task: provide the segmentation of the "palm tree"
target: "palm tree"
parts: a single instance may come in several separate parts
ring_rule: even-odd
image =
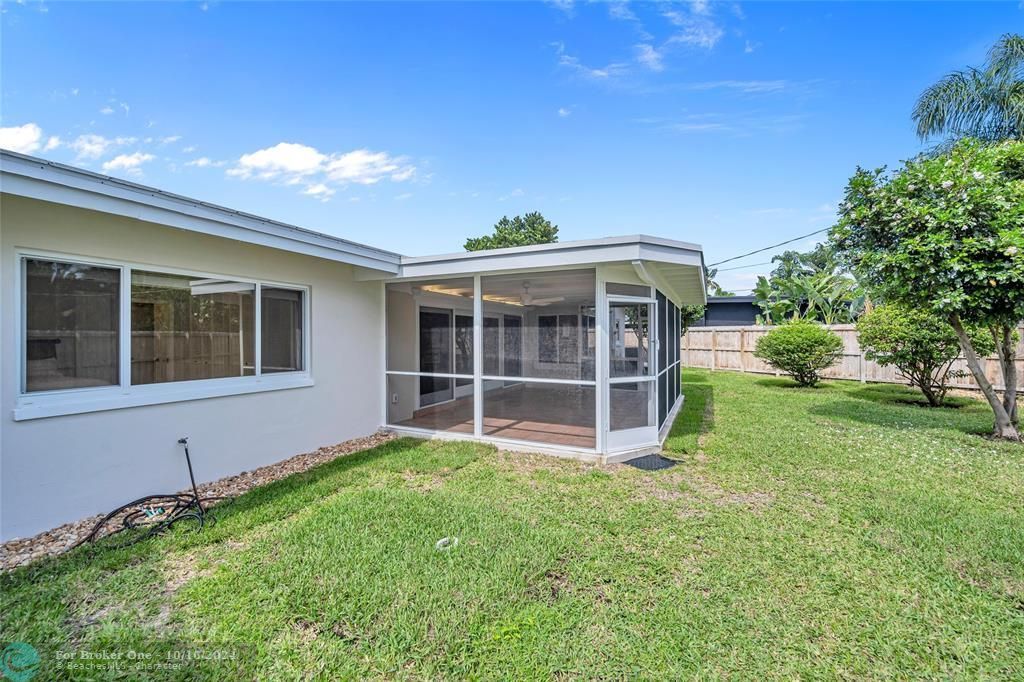
[[[923,92],[916,103],[912,116],[920,139],[943,135],[953,140],[968,136],[987,141],[997,141],[1007,139],[1024,139],[1024,36],[1010,33],[1003,35],[990,50],[986,64],[980,69],[971,67],[949,74]]]

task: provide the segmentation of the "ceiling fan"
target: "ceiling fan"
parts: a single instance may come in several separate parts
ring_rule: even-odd
[[[536,298],[529,292],[529,281],[523,281],[523,292],[520,296],[520,303],[525,306],[545,306],[554,303],[566,300],[564,296],[549,297]]]

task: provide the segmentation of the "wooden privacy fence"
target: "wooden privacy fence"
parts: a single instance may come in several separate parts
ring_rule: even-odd
[[[724,326],[720,327],[692,327],[681,338],[681,360],[684,367],[702,368],[779,375],[778,371],[753,355],[757,340],[774,327],[768,326]],[[821,373],[825,378],[858,380],[865,382],[907,383],[893,366],[884,367],[865,358],[859,344],[855,325],[830,325],[829,328],[843,339],[844,351],[841,360]],[[979,390],[969,371],[965,360],[961,357],[953,363],[952,370],[962,370],[966,375],[952,378],[950,385],[958,389]],[[993,356],[985,359],[986,374],[998,390],[1003,389],[997,358]],[[1024,327],[1021,327],[1015,357],[1019,376],[1024,376]]]

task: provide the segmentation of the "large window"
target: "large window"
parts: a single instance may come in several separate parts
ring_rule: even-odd
[[[24,293],[24,393],[30,393],[120,385],[122,389],[138,386],[199,380],[257,377],[262,374],[303,371],[306,367],[306,290],[186,273],[161,272],[124,265],[103,265],[25,256],[22,261]]]
[[[120,382],[119,367],[120,269],[83,264],[30,258],[23,261],[25,294],[24,367],[24,391],[29,392],[83,388],[116,385]]]
[[[136,385],[204,379],[255,375],[255,288],[255,284],[134,270],[131,276],[131,384]]]

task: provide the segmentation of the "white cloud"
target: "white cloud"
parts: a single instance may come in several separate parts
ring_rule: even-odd
[[[197,148],[193,145],[183,147],[182,152],[185,153],[191,153],[195,152]]]
[[[415,172],[415,167],[407,163],[403,157],[392,157],[384,152],[375,152],[365,149],[360,149],[333,157],[325,166],[328,179],[341,184],[352,183],[368,185],[376,183],[386,178],[399,182],[410,179]]]
[[[697,7],[691,6],[693,12],[689,14],[674,10],[666,10],[662,14],[669,22],[681,30],[669,38],[668,42],[706,49],[712,49],[717,44],[724,34],[722,27],[711,18],[710,6],[706,3],[695,3]]]
[[[691,83],[682,85],[684,89],[701,91],[719,89],[736,91],[746,94],[753,94],[774,93],[787,89],[791,84],[785,80],[722,80],[718,81],[712,81]]]
[[[674,43],[678,43],[710,50],[717,44],[724,34],[723,29],[714,23],[708,22],[696,22],[686,27],[680,32],[670,38],[669,42]]]
[[[57,148],[61,146],[62,143],[60,137],[56,136],[50,136],[47,141],[44,147],[44,151],[50,151]]]
[[[616,1],[608,3],[609,16],[614,19],[626,21],[637,21],[637,17],[629,6],[628,2],[622,1]]]
[[[322,183],[317,183],[306,187],[303,191],[303,194],[317,198],[324,202],[329,201],[330,197],[336,193],[336,190],[329,187]]]
[[[90,159],[96,159],[104,155],[107,151],[113,147],[132,144],[137,140],[133,137],[128,137],[106,138],[100,135],[94,134],[81,135],[72,142],[70,146],[77,154],[79,160]]]
[[[182,136],[178,135],[174,135],[172,136],[167,136],[160,139],[160,144],[164,145],[171,144],[180,140]]]
[[[393,198],[397,201],[405,201],[413,197],[413,193],[404,193],[396,196]]]
[[[219,167],[225,165],[225,161],[216,161],[204,156],[192,160],[185,163],[186,166],[203,168],[208,167]]]
[[[557,111],[558,116],[564,118],[569,117],[572,113],[571,109],[564,107],[560,107]]]
[[[111,115],[114,113],[114,109],[108,105],[109,106],[105,106],[98,112],[104,115]]]
[[[706,15],[710,14],[710,6],[708,0],[691,0],[690,5],[692,12],[699,15]]]
[[[29,154],[39,149],[42,136],[42,130],[36,123],[30,123],[19,126],[7,127],[0,128],[0,147],[16,152]]]
[[[227,170],[228,176],[278,182],[287,186],[304,185],[304,194],[322,199],[335,192],[330,186],[363,185],[373,185],[383,181],[404,182],[416,177],[417,167],[406,157],[365,149],[358,149],[347,152],[327,154],[307,145],[283,142],[274,146],[243,155],[234,166]],[[197,160],[190,165],[216,165],[211,162],[201,163]]]
[[[574,4],[574,0],[546,0],[553,6],[568,15],[573,14]]]
[[[507,194],[502,196],[497,199],[500,201],[505,201],[512,198],[516,198],[524,196],[525,192],[520,188],[516,188]]]
[[[625,74],[629,70],[625,63],[611,63],[604,67],[596,68],[586,66],[576,57],[567,53],[564,43],[556,42],[551,44],[555,47],[559,65],[587,78],[597,80],[604,80]]]
[[[650,44],[637,44],[635,48],[637,55],[637,61],[653,71],[662,71],[664,67],[662,54]]]
[[[136,174],[140,172],[141,165],[156,158],[151,154],[140,152],[136,152],[131,154],[125,154],[119,155],[108,161],[102,164],[103,171],[110,172],[121,170],[129,174]]]
[[[311,174],[322,170],[322,166],[327,157],[311,147],[299,144],[282,142],[274,146],[244,155],[239,159],[238,166],[230,170],[229,174],[245,178],[256,176],[262,179],[274,179],[284,175],[290,176]]]

